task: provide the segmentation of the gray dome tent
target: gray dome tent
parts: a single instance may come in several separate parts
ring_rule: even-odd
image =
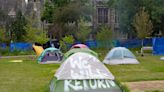
[[[54,77],[51,81],[50,86],[50,92],[121,92],[121,88],[116,84],[114,80],[114,76],[108,70],[96,57],[90,54],[82,52],[78,52],[68,57],[70,58],[66,59],[57,71]]]
[[[110,51],[109,52],[106,56],[104,60],[103,59],[103,63],[108,64],[114,65],[117,64],[139,64],[138,60],[136,58],[132,52],[126,48],[124,47],[116,47],[114,48]]]

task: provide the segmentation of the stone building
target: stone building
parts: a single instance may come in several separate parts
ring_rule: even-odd
[[[108,7],[107,2],[110,0],[92,0],[93,11],[92,14],[92,24],[93,30],[97,31],[99,26],[104,25],[108,25],[106,26],[110,27],[113,32],[114,36],[113,34],[113,38],[118,39],[122,39],[126,38],[126,35],[120,32],[119,29],[120,31],[119,26],[119,18],[117,10],[114,8],[109,8],[109,5]]]
[[[41,23],[40,19],[41,15],[41,11],[44,5],[44,0],[0,0],[0,10],[3,11],[6,15],[10,15],[9,16],[14,14],[15,12],[15,15],[18,10],[21,10],[22,14],[27,17],[29,18],[29,17],[33,19],[31,20],[35,20],[34,26],[38,28],[41,28]]]

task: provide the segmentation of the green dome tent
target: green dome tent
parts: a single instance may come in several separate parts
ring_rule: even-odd
[[[115,83],[114,78],[114,77],[108,69],[94,56],[90,54],[82,52],[77,52],[66,59],[57,71],[50,83],[50,92],[122,92],[120,87]]]
[[[38,58],[38,63],[42,64],[55,63],[60,63],[60,62],[62,59],[63,55],[60,50],[56,48],[51,47],[46,49],[45,49]]]
[[[64,60],[73,54],[79,52],[83,52],[88,53],[94,56],[98,57],[98,54],[90,49],[88,48],[73,48],[75,49],[70,49],[69,51],[64,54]]]

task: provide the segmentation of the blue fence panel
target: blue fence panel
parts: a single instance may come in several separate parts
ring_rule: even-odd
[[[132,39],[130,40],[120,41],[119,44],[120,42],[120,46],[128,48],[133,48],[140,47],[142,44],[142,40],[136,39]]]
[[[152,46],[153,44],[152,43],[152,39],[154,38],[147,38],[143,40],[143,46]]]
[[[90,48],[96,48],[97,46],[97,41],[95,40],[89,40],[84,43]]]
[[[31,43],[19,42],[17,43],[10,43],[10,49],[11,51],[18,50],[31,50],[32,48],[32,44]]]
[[[113,40],[112,42],[110,41],[102,41],[92,40],[88,40],[84,43],[90,48],[110,48],[114,46],[115,47],[120,47],[118,46],[129,48],[137,48],[142,46],[142,40],[140,39],[131,39],[129,40],[120,41],[118,40]],[[147,38],[143,40],[143,45],[146,46],[152,46],[152,38],[147,39]],[[77,41],[72,45],[82,43],[78,41]]]
[[[159,37],[161,38],[153,38],[153,54],[158,55],[164,55],[164,37]]]
[[[1,43],[0,46],[1,49],[6,49],[7,46],[6,43]]]

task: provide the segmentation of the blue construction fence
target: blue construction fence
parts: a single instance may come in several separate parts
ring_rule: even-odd
[[[153,42],[152,40],[153,44],[153,54],[158,55],[164,55],[164,37],[160,37],[158,38],[153,38]]]
[[[116,47],[120,46],[128,48],[137,48],[142,46],[142,40],[138,39],[130,39],[128,40],[123,40],[119,41],[121,40],[105,41],[89,40],[88,39],[85,43],[88,47],[93,48],[109,48]],[[153,54],[160,55],[164,54],[164,37],[159,37],[161,38],[154,38],[144,39],[143,41],[143,45],[146,46],[152,46],[153,48]],[[9,46],[10,51],[19,50],[32,50],[32,43],[22,42],[14,42],[16,43],[11,43]],[[8,47],[6,43],[0,43],[0,48],[2,49],[6,49]],[[78,41],[77,41],[76,43],[82,43]],[[71,46],[70,44],[69,46]]]
[[[122,46],[120,47],[133,48],[141,47],[142,45],[142,40],[143,42],[143,46],[152,46],[152,38],[147,39],[149,38],[143,40],[137,39],[123,40],[119,41],[121,40],[106,41],[102,41],[90,40],[86,41],[86,43],[85,43],[88,47],[93,48],[106,48],[117,47]]]
[[[10,51],[18,50],[23,51],[28,50],[32,50],[32,43],[22,42],[13,42],[15,43],[10,43],[8,47],[6,43],[2,43],[1,42],[0,47],[3,51],[3,49],[7,49],[9,46]]]

